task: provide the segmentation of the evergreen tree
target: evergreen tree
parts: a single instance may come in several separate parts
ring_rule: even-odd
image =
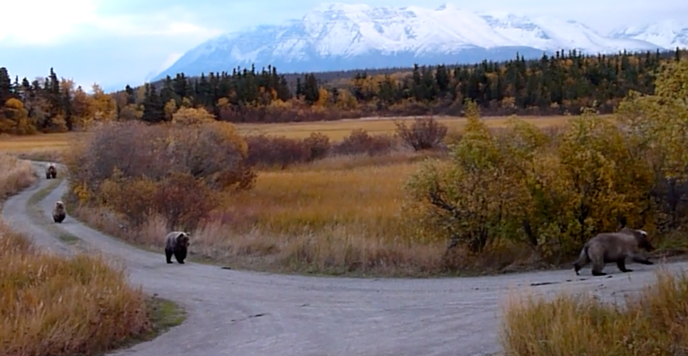
[[[144,105],[142,120],[151,123],[157,123],[163,121],[165,117],[163,104],[160,99],[155,86],[150,84],[145,84]]]

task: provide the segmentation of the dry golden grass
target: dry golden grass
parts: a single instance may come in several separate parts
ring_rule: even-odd
[[[317,131],[329,136],[331,140],[338,141],[349,135],[352,130],[360,128],[367,130],[371,134],[390,134],[396,131],[395,120],[409,120],[413,117],[393,117],[389,118],[373,117],[368,118],[339,120],[335,121],[282,123],[254,124],[235,123],[235,126],[242,135],[263,133],[267,135],[285,136],[291,138],[304,138]],[[79,139],[88,133],[80,132],[41,134],[25,136],[16,136],[4,135],[0,136],[0,151],[40,155],[46,152],[60,152],[68,147],[71,139]],[[562,125],[575,116],[519,116],[519,117],[540,127]],[[466,119],[462,117],[436,116],[438,121],[449,126],[449,132],[461,132],[465,125]],[[504,127],[509,117],[484,117],[489,127],[494,128]]]
[[[96,257],[82,255],[71,259],[38,251],[24,237],[10,231],[7,226],[0,222],[0,281],[0,342],[5,356],[28,356],[92,354],[113,348],[135,336],[146,335],[152,328],[147,313],[145,296],[141,291],[127,286],[126,277],[122,271],[113,269],[104,261]]]
[[[235,124],[242,134],[256,134],[261,133],[269,135],[285,136],[289,138],[306,138],[313,132],[320,132],[328,136],[334,141],[338,141],[349,135],[353,129],[364,129],[371,134],[392,134],[396,131],[395,120],[409,120],[413,117],[393,117],[389,118],[371,117],[370,118],[352,119],[322,122],[311,122],[256,124]],[[520,116],[520,118],[539,127],[562,125],[575,116]],[[435,116],[438,121],[448,126],[450,132],[462,132],[468,119],[463,117]],[[484,117],[489,128],[500,128],[505,126],[510,117]]]
[[[61,153],[68,147],[72,139],[77,139],[86,134],[82,133],[69,132],[71,133],[57,133],[20,136],[0,135],[0,153],[8,153],[23,159],[47,161],[61,162]]]
[[[21,136],[2,135],[0,138],[0,151],[19,151],[42,150],[61,150],[67,148],[70,140],[72,138],[79,135],[84,135],[84,133],[71,132],[67,133],[59,133],[41,134]]]
[[[389,238],[403,235],[404,231],[399,231],[400,208],[403,197],[402,186],[407,178],[417,169],[417,164],[405,162],[385,165],[353,166],[343,169],[336,169],[337,163],[343,164],[346,160],[324,160],[315,164],[281,171],[261,172],[258,176],[255,188],[231,197],[227,203],[229,215],[245,216],[248,223],[276,233],[292,233],[301,232],[305,229],[319,229],[329,225],[357,225],[371,237],[382,237]]]
[[[688,317],[688,275],[675,276],[666,271],[659,271],[656,284],[647,287],[639,294],[627,298],[625,307],[602,302],[588,295],[579,296],[563,294],[549,300],[531,295],[525,296],[510,295],[505,307],[502,329],[502,344],[506,355],[521,356],[610,355],[686,355],[688,351],[688,329],[685,322]]]
[[[16,157],[0,152],[0,175],[0,207],[2,206],[1,201],[5,198],[29,186],[35,182],[37,178],[34,173],[33,168],[31,163],[27,161],[19,160]]]

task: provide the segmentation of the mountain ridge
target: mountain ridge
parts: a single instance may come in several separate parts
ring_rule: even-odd
[[[480,13],[463,10],[450,3],[433,9],[416,6],[396,7],[375,7],[363,4],[344,4],[335,2],[316,5],[300,19],[292,19],[277,25],[256,25],[249,29],[224,34],[209,40],[189,50],[170,66],[152,79],[157,80],[182,72],[189,76],[196,76],[202,73],[228,71],[239,66],[245,68],[254,65],[258,68],[271,65],[283,72],[305,72],[379,68],[384,67],[441,64],[461,64],[479,62],[484,59],[500,61],[514,58],[517,53],[526,58],[534,58],[560,50],[577,50],[589,53],[617,53],[623,51],[665,50],[670,48],[656,44],[656,38],[639,31],[621,30],[604,36],[586,25],[574,20],[560,20],[549,17],[529,17],[513,14]],[[661,33],[681,32],[672,28]],[[675,39],[667,39],[662,43],[675,43]],[[685,30],[688,39],[688,25]]]

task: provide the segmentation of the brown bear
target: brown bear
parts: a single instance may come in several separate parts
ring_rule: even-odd
[[[61,201],[57,201],[54,206],[52,213],[53,218],[55,223],[62,223],[64,220],[66,216],[66,210],[63,202]]]
[[[56,167],[54,163],[49,163],[46,168],[46,179],[55,179],[57,174]]]
[[[638,253],[640,249],[644,249],[649,252],[655,249],[649,241],[647,233],[642,230],[633,230],[625,227],[618,232],[604,233],[598,234],[592,238],[584,245],[578,258],[574,263],[575,274],[579,275],[579,270],[586,265],[591,262],[593,263],[592,272],[592,276],[603,276],[607,274],[602,272],[606,263],[616,263],[619,269],[623,272],[633,272],[625,267],[625,259],[629,257],[635,262],[647,265],[652,265],[653,263]]]
[[[174,255],[178,263],[184,264],[184,260],[187,255],[187,250],[190,243],[189,241],[190,239],[189,233],[180,231],[174,231],[167,234],[165,238],[165,249],[166,261],[168,264],[173,262],[171,261],[172,255]]]

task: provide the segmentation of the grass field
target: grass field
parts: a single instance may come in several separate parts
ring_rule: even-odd
[[[426,154],[398,152],[391,155],[331,157],[307,164],[294,165],[282,170],[259,171],[255,187],[250,191],[228,195],[221,209],[215,212],[210,224],[193,233],[196,241],[192,249],[207,258],[223,261],[232,261],[238,267],[291,270],[315,269],[319,272],[414,275],[439,273],[442,269],[442,253],[445,247],[445,241],[423,241],[404,215],[404,184]],[[373,134],[395,132],[394,119],[367,118],[329,122],[274,124],[236,124],[242,134],[282,135],[293,138],[306,137],[315,131],[323,132],[336,141],[348,135],[353,129],[362,128]],[[51,144],[55,147],[66,147],[70,139],[84,133],[12,137],[0,143],[0,149],[18,152],[29,150],[46,150]],[[74,211],[82,220],[120,237],[122,233],[118,220],[91,208]],[[121,236],[143,245],[154,246],[165,232],[164,222],[154,219],[137,235]],[[541,127],[563,125],[570,117],[528,117],[522,118]],[[461,132],[467,120],[459,117],[437,117],[439,121],[448,125],[453,132]],[[491,128],[503,127],[509,117],[489,117],[484,119]]]
[[[371,134],[393,134],[396,128],[394,120],[407,120],[412,118],[390,118],[368,117],[370,118],[353,119],[323,122],[262,124],[235,124],[241,134],[260,134],[285,136],[291,138],[304,138],[317,131],[327,135],[332,141],[337,141],[349,135],[352,130],[360,128],[367,130]],[[40,134],[28,136],[0,136],[0,152],[20,152],[37,156],[50,151],[59,151],[67,147],[70,139],[85,135],[85,133],[54,133],[52,134]],[[569,119],[575,116],[522,116],[521,118],[540,127],[544,127],[564,124]],[[462,117],[455,117],[437,116],[438,121],[447,125],[450,132],[461,132],[467,120]],[[488,126],[497,128],[505,125],[509,117],[485,117]]]
[[[414,118],[410,117],[404,118],[400,117],[392,118],[369,117],[367,118],[342,120],[327,122],[319,122],[272,124],[236,124],[239,131],[244,134],[255,134],[262,133],[268,135],[278,135],[290,138],[303,138],[309,136],[311,132],[317,131],[327,135],[332,140],[337,141],[349,135],[352,130],[362,128],[372,134],[391,134],[396,130],[395,121],[407,121]],[[520,118],[541,127],[560,125],[575,116],[521,116]],[[450,132],[461,132],[467,121],[462,117],[436,116],[437,121],[448,126]],[[484,117],[489,127],[503,127],[509,117]]]

